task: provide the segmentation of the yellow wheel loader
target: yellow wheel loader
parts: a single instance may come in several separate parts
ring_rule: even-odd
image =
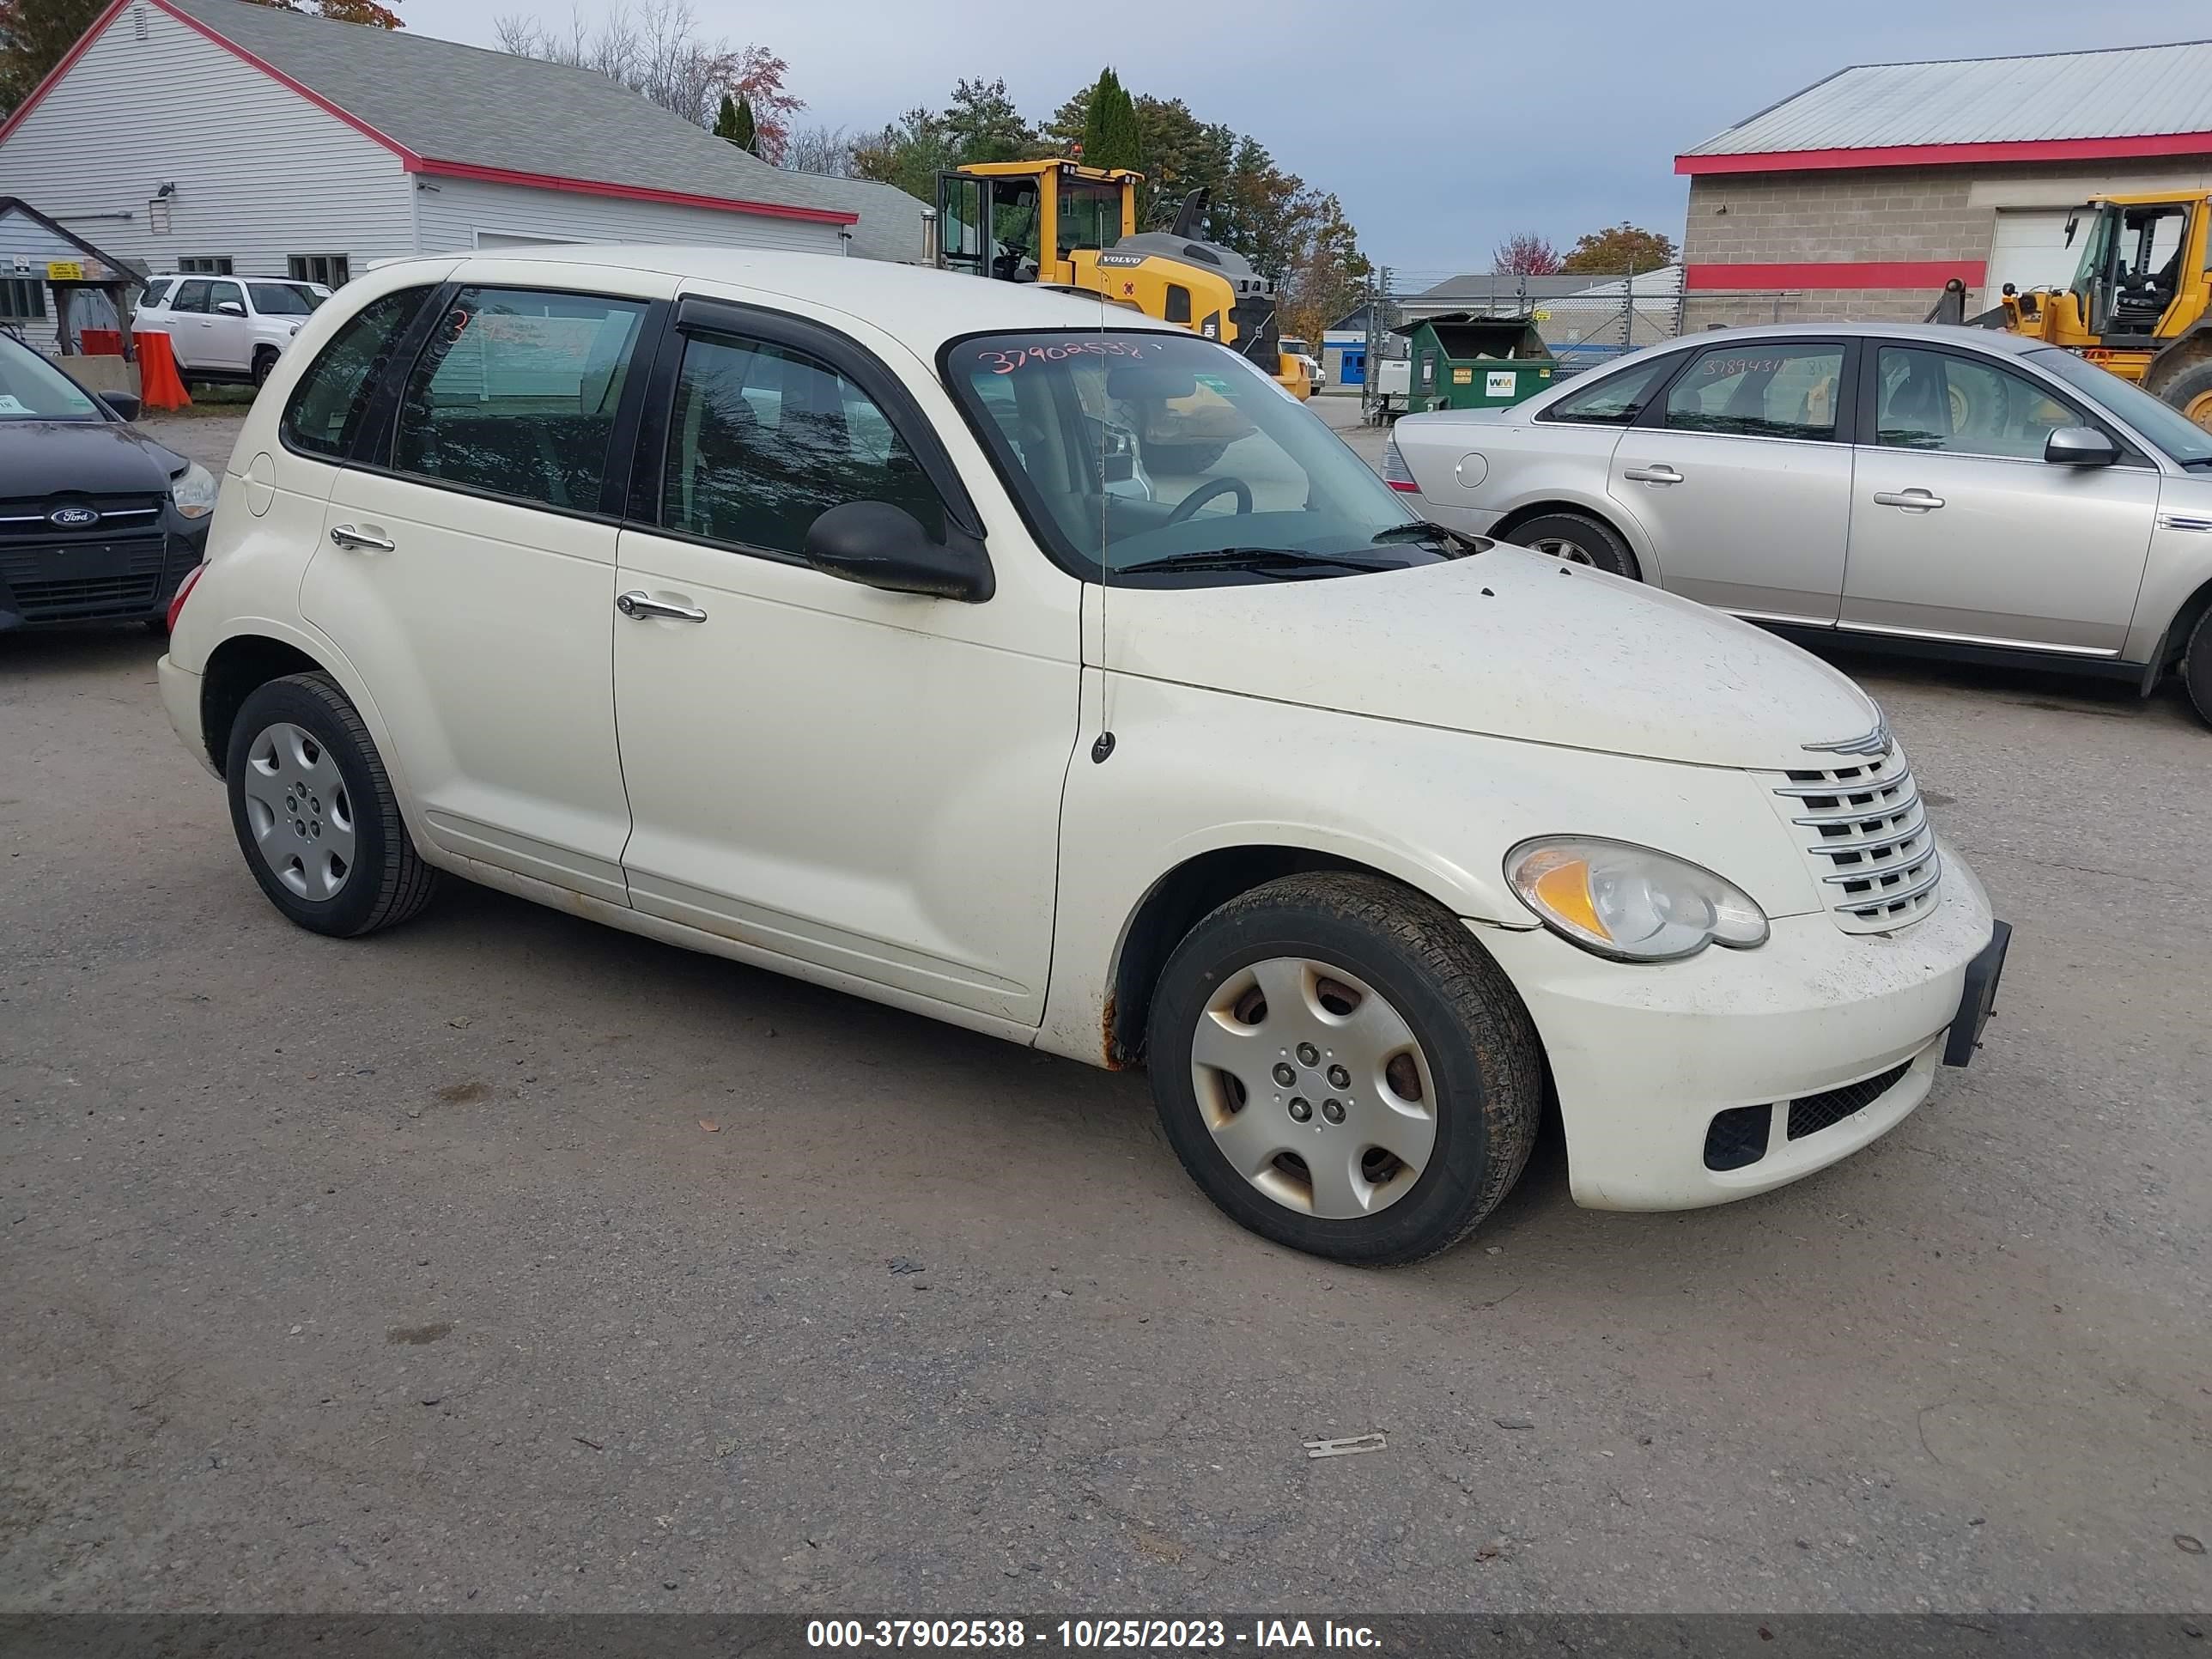
[[[2066,289],[2019,292],[2007,283],[1996,307],[1971,319],[1963,315],[1965,285],[1956,278],[1948,284],[1930,321],[1970,322],[2036,337],[2075,352],[2161,398],[2199,425],[2212,430],[2212,193],[2160,193],[2095,198],[2068,222],[2068,245],[2081,249],[2075,276]]]
[[[1184,201],[1170,231],[1138,230],[1139,171],[1088,168],[1065,159],[969,165],[939,175],[932,261],[945,269],[1092,295],[1231,345],[1302,400],[1315,389],[1299,358],[1281,351],[1273,285],[1236,251],[1200,237],[1206,197],[1196,191]]]

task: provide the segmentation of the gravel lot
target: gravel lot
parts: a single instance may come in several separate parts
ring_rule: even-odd
[[[2180,705],[2033,676],[1844,660],[1884,702],[1942,822],[2018,928],[1998,1021],[1978,1063],[1869,1153],[1772,1196],[1688,1215],[1604,1216],[1572,1208],[1554,1145],[1473,1244],[1418,1270],[1362,1274],[1278,1251],[1231,1227],[1188,1182],[1155,1133],[1142,1079],[1105,1074],[464,886],[404,931],[344,945],[290,929],[258,896],[232,842],[219,790],[179,750],[154,700],[155,642],[134,630],[0,638],[0,1608],[1158,1612],[1206,1609],[2201,1609],[2212,1589],[2212,1384],[2207,1345],[2212,738]],[[1377,1430],[1385,1452],[1309,1462],[1301,1441]],[[230,421],[203,416],[161,429],[218,461]]]

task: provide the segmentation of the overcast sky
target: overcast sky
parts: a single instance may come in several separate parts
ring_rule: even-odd
[[[811,106],[800,119],[870,131],[915,104],[941,106],[957,77],[1003,76],[1024,114],[1040,120],[1110,61],[1133,91],[1184,99],[1197,114],[1255,135],[1287,169],[1340,196],[1370,255],[1413,276],[1488,269],[1498,241],[1526,228],[1566,247],[1582,232],[1627,218],[1680,240],[1686,182],[1672,172],[1677,152],[1846,64],[2174,41],[2212,35],[2204,0],[1864,0],[1833,6],[1795,0],[1592,0],[1499,5],[1416,0],[1394,6],[1295,0],[1207,6],[1188,0],[1117,0],[1111,5],[1047,7],[1033,0],[692,0],[705,35],[768,46],[791,63],[790,88]],[[396,0],[411,29],[492,45],[495,18],[521,11],[565,22],[569,0]],[[575,9],[595,19],[605,0],[583,0]]]

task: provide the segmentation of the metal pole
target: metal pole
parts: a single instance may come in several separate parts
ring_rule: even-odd
[[[1633,335],[1634,312],[1633,282],[1634,273],[1633,258],[1632,255],[1626,276],[1622,339],[1624,355],[1636,349]]]

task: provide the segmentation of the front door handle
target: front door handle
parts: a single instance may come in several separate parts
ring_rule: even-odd
[[[1944,499],[1925,489],[1916,487],[1901,492],[1875,492],[1871,499],[1877,504],[1895,507],[1911,511],[1928,511],[1942,507],[1945,504]]]
[[[1672,484],[1682,482],[1682,475],[1670,465],[1662,463],[1646,466],[1627,467],[1622,476],[1628,480],[1656,484]]]
[[[388,538],[365,532],[352,525],[338,525],[330,528],[329,537],[333,544],[342,549],[388,552],[396,551],[396,543]]]
[[[616,601],[616,607],[624,617],[639,620],[659,618],[696,623],[707,620],[708,613],[702,609],[658,600],[641,590],[620,593]]]

